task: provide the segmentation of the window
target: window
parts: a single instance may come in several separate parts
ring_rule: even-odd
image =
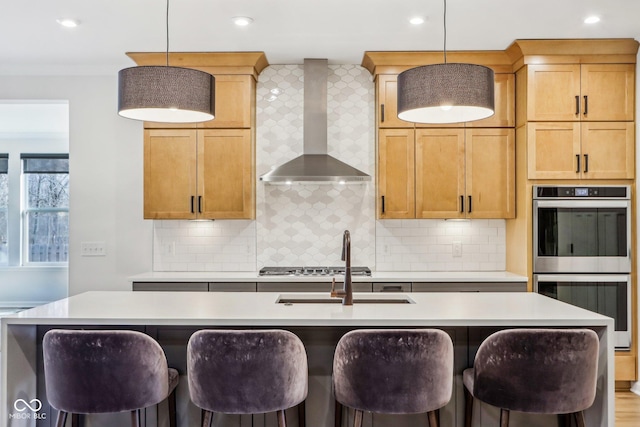
[[[68,263],[69,216],[69,188],[68,154],[22,154],[23,190],[23,240],[24,244],[23,253],[25,263]]]
[[[7,265],[8,261],[8,248],[7,243],[8,237],[8,224],[7,220],[8,214],[8,154],[0,154],[0,265]]]

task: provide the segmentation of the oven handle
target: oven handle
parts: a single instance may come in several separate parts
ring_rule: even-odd
[[[565,282],[569,281],[578,282],[601,282],[605,283],[612,282],[627,282],[631,279],[629,274],[572,274],[534,274],[535,284],[539,282]]]
[[[569,200],[534,200],[534,209],[537,208],[630,208],[630,200],[609,200],[611,199],[603,200],[592,200],[594,199],[587,200],[583,199],[579,200],[575,199]]]

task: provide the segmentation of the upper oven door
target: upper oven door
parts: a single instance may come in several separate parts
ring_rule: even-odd
[[[630,243],[631,237],[630,200],[533,200],[534,220],[533,226],[534,258],[533,272],[538,273],[554,272],[569,273],[627,273],[631,271]]]

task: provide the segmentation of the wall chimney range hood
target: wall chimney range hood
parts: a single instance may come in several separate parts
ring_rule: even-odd
[[[304,100],[303,123],[304,138],[303,143],[303,154],[296,158],[275,168],[261,176],[260,180],[269,183],[287,183],[300,182],[331,183],[335,182],[342,183],[371,181],[371,176],[327,154],[327,87],[328,61],[324,59],[304,59]]]

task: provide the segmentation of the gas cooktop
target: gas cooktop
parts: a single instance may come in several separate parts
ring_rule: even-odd
[[[264,267],[259,272],[259,276],[323,276],[344,275],[345,267],[323,267],[320,266],[316,267]],[[371,276],[371,270],[367,267],[351,267],[351,272],[352,276]]]

